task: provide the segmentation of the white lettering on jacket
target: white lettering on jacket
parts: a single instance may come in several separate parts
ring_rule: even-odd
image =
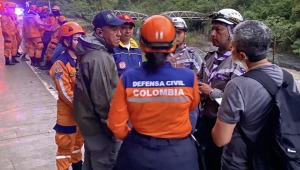
[[[183,89],[153,89],[152,91],[148,89],[136,90],[138,89],[134,90],[133,91],[133,95],[136,97],[143,97],[160,96],[184,96],[184,92]]]
[[[167,82],[161,81],[133,81],[133,82],[132,86],[135,87],[155,87],[170,86],[185,86],[185,85],[182,80],[173,80],[171,81],[165,81]]]

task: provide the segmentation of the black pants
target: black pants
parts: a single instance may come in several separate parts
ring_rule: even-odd
[[[211,134],[212,128],[213,128],[216,121],[216,119],[214,118],[210,118],[206,116],[202,116],[202,117],[198,119],[197,126],[197,131],[195,134],[196,139],[197,139],[200,144],[202,149],[203,149],[202,152],[204,159],[206,170],[220,170],[221,168],[221,159],[223,148],[217,147],[214,143]],[[201,164],[201,162],[198,163]]]
[[[140,134],[133,129],[124,140],[118,155],[117,162],[116,170],[181,170],[199,170],[197,158],[197,152],[195,144],[192,140],[190,136],[184,138],[178,139],[169,139],[157,138],[144,135]]]
[[[42,54],[41,59],[43,62],[45,54],[49,43],[50,43],[52,34],[54,32],[49,31],[45,31],[43,35],[42,40],[44,46],[42,50]]]

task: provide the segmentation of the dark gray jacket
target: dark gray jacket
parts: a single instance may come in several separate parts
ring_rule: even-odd
[[[73,103],[74,107],[74,115],[83,136],[91,136],[100,133],[107,132],[111,135],[106,125],[105,121],[108,117],[108,113],[110,108],[110,103],[112,99],[118,81],[118,77],[117,70],[115,65],[113,56],[111,54],[112,50],[106,43],[104,39],[94,34],[93,36],[84,36],[78,39],[78,44],[75,50],[76,54],[78,58],[77,68],[77,72],[74,90],[74,99]]]

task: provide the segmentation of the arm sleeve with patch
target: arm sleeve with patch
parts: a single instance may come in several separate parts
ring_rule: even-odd
[[[60,99],[61,99],[71,107],[73,107],[73,100],[74,94],[72,89],[72,85],[70,84],[70,80],[69,78],[70,74],[67,68],[64,64],[63,62],[58,60],[59,61],[56,61],[50,71],[51,76],[52,76],[56,86],[58,93]]]
[[[235,81],[229,81],[225,89],[223,94],[222,101],[221,105],[218,111],[217,117],[224,122],[230,124],[235,124],[240,121],[240,115],[243,113],[244,109],[244,100],[238,87],[234,82]]]
[[[1,26],[2,32],[6,33],[7,35],[11,35],[11,32],[9,31],[8,24],[9,20],[8,22],[8,17],[6,15],[2,15],[1,18]]]

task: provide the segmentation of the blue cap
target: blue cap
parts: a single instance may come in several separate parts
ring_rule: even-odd
[[[93,22],[92,22],[95,28],[101,28],[105,26],[117,26],[121,25],[125,23],[126,22],[120,19],[110,10],[104,10],[100,12],[94,17]]]

